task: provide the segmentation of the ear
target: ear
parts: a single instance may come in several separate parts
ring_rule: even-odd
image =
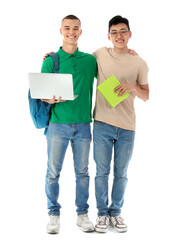
[[[129,34],[129,38],[133,37],[132,36],[132,32],[130,30]]]
[[[112,41],[111,40],[111,38],[109,32],[108,34],[108,40]]]
[[[82,33],[82,28],[80,31],[80,36]]]
[[[62,29],[60,27],[60,33],[62,36]]]

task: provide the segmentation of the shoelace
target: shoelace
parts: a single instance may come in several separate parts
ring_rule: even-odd
[[[88,218],[87,214],[83,214],[85,215],[82,215],[82,217],[84,220],[84,222],[89,222],[90,220]]]
[[[57,217],[55,216],[50,216],[50,224],[56,224],[57,222]]]
[[[115,216],[114,218],[117,224],[121,225],[122,224],[123,224],[124,219],[119,216]]]
[[[103,225],[107,224],[106,221],[106,217],[99,217],[97,221],[97,222],[99,225]]]

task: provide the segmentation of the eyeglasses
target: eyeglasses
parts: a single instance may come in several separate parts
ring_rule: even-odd
[[[126,36],[129,31],[130,30],[126,31],[115,31],[108,33],[113,37],[117,37],[119,33],[121,36]]]

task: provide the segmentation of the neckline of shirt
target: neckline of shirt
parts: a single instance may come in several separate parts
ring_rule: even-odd
[[[82,55],[82,51],[81,53],[77,47],[77,50],[72,54],[70,54],[66,52],[63,50],[62,49],[62,45],[59,50],[59,52],[64,58],[68,58],[72,56],[77,57],[81,56]]]
[[[122,54],[115,52],[113,48],[108,48],[109,53],[114,57],[116,57],[120,58],[124,56],[131,55],[128,53],[120,53]]]

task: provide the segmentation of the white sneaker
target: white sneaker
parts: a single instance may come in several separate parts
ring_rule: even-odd
[[[90,232],[94,231],[94,226],[90,220],[89,219],[87,214],[83,214],[85,215],[79,215],[77,216],[77,220],[76,224],[79,226],[82,231],[86,232]]]
[[[109,219],[108,217],[104,216],[99,216],[96,221],[97,222],[95,226],[95,231],[98,232],[104,233],[108,231]]]
[[[49,221],[46,227],[48,233],[52,234],[59,233],[60,223],[59,216],[56,216],[53,215],[49,216]]]
[[[121,232],[126,232],[127,230],[127,226],[124,222],[124,219],[120,216],[113,216],[115,217],[110,217],[110,223],[116,231]]]

